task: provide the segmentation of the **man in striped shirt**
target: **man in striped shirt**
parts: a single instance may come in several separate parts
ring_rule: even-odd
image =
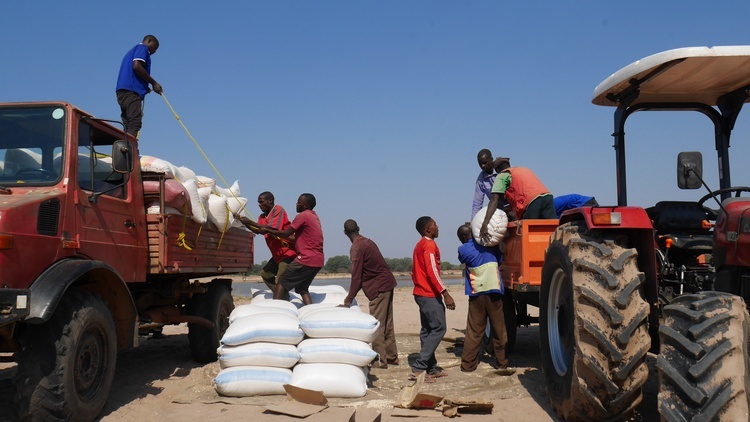
[[[414,248],[412,278],[414,284],[413,295],[419,308],[421,325],[420,335],[421,349],[418,358],[414,361],[410,378],[415,379],[422,372],[427,371],[425,381],[431,382],[446,375],[437,365],[435,353],[447,329],[445,310],[446,306],[450,310],[455,310],[455,302],[443,284],[440,275],[440,251],[434,239],[438,237],[439,231],[438,226],[430,216],[422,216],[416,222],[416,229],[422,237]]]

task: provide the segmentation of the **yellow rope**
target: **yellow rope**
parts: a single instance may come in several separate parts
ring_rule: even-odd
[[[167,105],[177,121],[178,121],[196,147],[206,160],[225,186],[229,186],[228,184],[219,171],[214,165],[184,124],[166,97],[162,91],[161,96]],[[237,197],[233,190],[228,189],[232,194],[233,197],[237,200],[241,207],[241,208],[252,222],[257,222],[252,216],[245,206]],[[289,246],[289,241],[278,236],[270,235],[282,241],[283,246]],[[219,245],[220,246],[225,232],[223,230]],[[197,235],[200,236],[202,225]],[[196,243],[197,245],[197,238]]]
[[[177,244],[179,247],[183,247],[188,250],[193,250],[192,246],[187,242],[186,237],[185,229],[186,225],[188,206],[187,208],[188,203],[186,202],[184,206],[182,226],[181,231],[178,235],[177,240]]]
[[[225,186],[229,186],[226,181],[207,155],[203,150],[182,121],[162,91],[161,96],[167,105],[177,121],[178,121],[196,147],[206,160],[222,182]],[[246,208],[244,204],[242,204],[231,189],[229,189],[233,197],[238,200],[243,210],[254,223],[255,221],[250,212]]]

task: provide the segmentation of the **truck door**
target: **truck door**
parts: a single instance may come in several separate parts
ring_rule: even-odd
[[[116,269],[125,282],[144,280],[147,256],[145,233],[145,210],[141,199],[137,201],[134,195],[133,183],[140,183],[140,180],[128,180],[131,176],[112,171],[111,146],[118,137],[94,122],[79,122],[77,156],[71,158],[76,164],[75,184],[77,225],[79,237],[79,253],[91,258],[105,262]]]

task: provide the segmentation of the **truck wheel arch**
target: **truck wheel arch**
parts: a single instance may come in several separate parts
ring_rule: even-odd
[[[40,324],[49,320],[68,289],[74,286],[99,294],[106,302],[116,324],[118,349],[134,347],[137,334],[136,329],[137,311],[128,287],[112,267],[101,261],[80,259],[65,259],[57,262],[45,270],[30,287],[30,313],[25,322],[31,324]]]

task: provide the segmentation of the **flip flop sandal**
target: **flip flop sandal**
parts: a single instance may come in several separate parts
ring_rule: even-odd
[[[515,374],[516,370],[515,368],[500,368],[498,369],[492,371],[492,372],[497,375],[504,376],[509,376]]]
[[[423,383],[434,383],[436,382],[436,378],[429,375],[425,375]],[[412,381],[416,381],[419,375],[418,373],[413,373],[413,372],[409,374],[408,379]]]
[[[427,374],[426,378],[433,378],[437,379],[438,378],[447,377],[448,375],[448,374],[442,371],[438,371],[432,374]]]

